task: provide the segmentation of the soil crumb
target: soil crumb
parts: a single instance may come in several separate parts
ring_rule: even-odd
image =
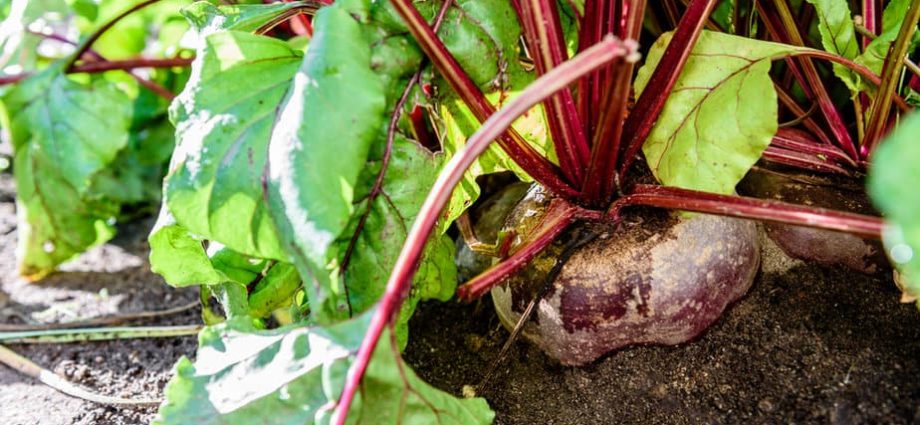
[[[12,176],[0,172],[0,323],[10,324],[33,323],[53,323],[135,312],[161,310],[188,304],[198,297],[195,289],[176,290],[167,286],[163,280],[149,270],[146,236],[153,223],[152,218],[122,225],[116,238],[63,266],[61,271],[33,284],[19,278],[16,273],[15,252],[17,233]],[[161,398],[164,386],[172,375],[172,367],[182,355],[193,357],[198,341],[192,336],[179,338],[145,339],[67,344],[10,345],[9,348],[73,382],[98,393],[125,398]],[[0,425],[147,424],[153,419],[157,408],[114,407],[96,404],[68,396],[4,366],[0,366]],[[199,310],[193,309],[176,315],[134,322],[129,325],[172,325],[200,323]]]
[[[497,414],[497,425],[632,423],[691,424],[752,423],[920,424],[920,313],[914,305],[898,304],[899,294],[891,281],[789,260],[772,242],[763,241],[764,266],[751,292],[696,341],[678,346],[642,346],[623,349],[585,367],[563,367],[523,340],[516,342],[487,387],[477,395],[485,396]],[[492,364],[507,337],[487,297],[475,305],[427,303],[421,306],[410,323],[411,335],[405,358],[425,380],[458,396],[469,386],[476,386]]]

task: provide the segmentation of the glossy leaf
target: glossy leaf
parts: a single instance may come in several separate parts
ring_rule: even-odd
[[[262,176],[267,160],[269,138],[276,121],[278,107],[291,87],[291,80],[301,61],[300,53],[281,40],[229,30],[208,36],[193,66],[193,74],[182,93],[176,98],[170,110],[171,119],[175,123],[177,146],[164,187],[166,204],[179,223],[193,233],[209,240],[215,240],[239,252],[256,257],[284,260],[286,256],[281,248],[275,227],[267,211]]]
[[[153,423],[161,425],[183,424],[317,424],[328,423],[336,400],[341,392],[347,371],[368,324],[369,314],[327,327],[288,327],[270,331],[257,331],[243,318],[207,328],[199,335],[199,348],[195,363],[183,357],[176,366],[176,374],[165,389],[166,399]],[[400,358],[392,339],[385,335],[372,360],[364,384],[363,396],[354,404],[348,423],[402,424],[407,423],[486,424],[491,422],[493,415],[483,399],[457,399],[424,383]]]
[[[9,128],[15,155],[14,162],[20,212],[18,257],[20,272],[26,276],[37,278],[53,270],[55,266],[112,236],[112,226],[119,207],[110,201],[86,199],[94,176],[110,164],[127,144],[131,117],[131,99],[110,82],[100,78],[92,78],[87,82],[78,82],[62,74],[63,64],[59,62],[17,85],[3,97],[5,111],[4,126]]]
[[[796,47],[704,31],[690,56],[684,69],[643,147],[648,164],[658,180],[666,185],[725,194],[734,193],[735,186],[759,158],[770,142],[777,129],[777,102],[769,72],[772,58],[794,52]],[[670,33],[664,35],[652,46],[645,64],[639,71],[635,85],[637,93],[643,90],[670,39]]]
[[[286,12],[301,6],[302,2],[279,2],[268,4],[217,4],[207,1],[198,1],[184,8],[181,13],[185,16],[189,23],[200,39],[212,34],[223,31],[232,30],[244,32],[252,32]]]
[[[364,26],[358,20],[366,17],[367,7],[362,0],[351,1],[345,0],[317,12],[314,23],[314,37],[301,67],[295,75],[292,89],[283,106],[271,137],[268,160],[267,181],[269,189],[269,208],[282,240],[282,245],[304,279],[313,319],[325,324],[348,316],[348,309],[343,287],[330,275],[336,266],[331,264],[330,247],[345,229],[354,211],[355,186],[368,158],[370,147],[384,125],[385,100],[384,83],[370,66],[371,48],[364,38]]]
[[[917,136],[920,132],[920,115],[915,113],[903,120],[901,124],[874,152],[867,185],[873,202],[886,217],[889,226],[883,236],[888,257],[903,274],[902,280],[906,297],[920,298],[920,196],[914,184],[920,180],[920,169],[916,165],[920,160],[920,147],[917,143]]]

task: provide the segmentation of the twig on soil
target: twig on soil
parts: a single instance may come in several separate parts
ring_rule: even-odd
[[[103,395],[94,393],[68,381],[60,376],[38,365],[4,346],[0,344],[0,362],[21,373],[36,379],[62,393],[78,398],[99,404],[146,407],[159,405],[163,400],[157,399],[128,399]]]
[[[84,328],[113,325],[135,320],[153,318],[177,314],[194,308],[199,305],[199,300],[183,305],[163,310],[153,311],[147,311],[118,315],[114,315],[62,323],[30,324],[19,325],[5,324],[0,324],[0,332],[20,332],[61,329]]]
[[[139,338],[153,338],[195,335],[202,329],[202,325],[184,325],[180,326],[117,327],[97,328],[60,329],[18,332],[0,332],[0,342],[7,343],[27,344],[34,343],[65,343]]]

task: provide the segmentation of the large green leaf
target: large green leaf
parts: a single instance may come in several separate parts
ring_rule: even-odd
[[[176,366],[176,374],[166,388],[166,399],[153,423],[162,425],[209,424],[328,424],[336,400],[341,393],[348,368],[367,328],[369,315],[364,316],[327,327],[290,327],[269,331],[257,331],[243,318],[203,330],[199,337],[199,348],[195,363],[183,357]],[[488,424],[494,416],[483,399],[457,399],[426,384],[403,362],[389,334],[385,333],[375,353],[363,382],[363,388],[353,405],[348,423],[400,424],[405,423]]]
[[[826,51],[854,60],[860,53],[851,14],[847,0],[807,0],[814,6],[818,19],[818,27],[821,37],[822,45]],[[846,67],[835,63],[833,67],[835,74],[840,78],[852,89],[856,90],[858,77]]]
[[[266,164],[269,140],[277,115],[278,106],[290,88],[291,80],[301,61],[300,53],[292,49],[283,41],[236,31],[227,31],[208,36],[193,66],[193,75],[170,109],[172,119],[176,126],[177,147],[165,183],[166,204],[179,223],[193,233],[221,243],[239,252],[262,258],[285,259],[276,231],[266,208],[262,177]],[[246,82],[244,91],[240,91],[242,81]]]
[[[79,82],[63,75],[63,63],[57,63],[17,85],[4,96],[4,126],[9,128],[15,155],[15,174],[20,212],[18,260],[21,274],[37,278],[51,271],[54,267],[86,249],[111,237],[111,226],[118,211],[117,205],[110,202],[87,199],[86,195],[94,176],[112,162],[127,143],[132,111],[130,98],[104,78],[92,78],[87,82]]]
[[[903,274],[902,282],[907,295],[920,299],[920,193],[916,189],[916,183],[920,181],[920,170],[917,166],[920,161],[920,146],[917,142],[920,131],[920,114],[914,114],[902,121],[900,125],[877,149],[873,154],[867,185],[872,199],[881,212],[887,217],[888,225],[884,237],[888,257]]]
[[[313,319],[322,324],[347,317],[348,310],[343,287],[334,279],[336,264],[330,264],[329,248],[345,229],[354,210],[354,193],[359,174],[365,166],[370,148],[384,123],[385,102],[384,83],[371,67],[371,48],[363,34],[363,23],[358,20],[366,18],[367,6],[362,0],[351,1],[345,0],[320,10],[315,17],[313,39],[301,67],[295,75],[293,87],[283,106],[271,137],[268,165],[269,209],[279,231],[284,248],[304,279]]]
[[[363,213],[367,215],[363,230],[355,240],[354,249],[343,275],[344,283],[348,288],[351,307],[355,312],[363,312],[375,304],[383,293],[389,276],[401,251],[404,242],[429,189],[433,184],[441,168],[443,155],[432,153],[413,141],[408,140],[401,135],[396,135],[390,162],[379,194],[368,207],[367,196],[380,170],[380,153],[375,154],[359,181],[361,192],[357,194],[359,199],[363,199],[344,234],[336,243],[336,249],[344,256]],[[402,347],[407,340],[407,324],[418,300],[435,299],[445,301],[453,296],[457,281],[454,263],[454,245],[446,235],[436,235],[428,244],[408,298],[404,304],[395,331]]]
[[[776,95],[768,72],[773,58],[794,52],[796,47],[704,31],[689,57],[685,66],[643,148],[648,164],[658,180],[666,185],[725,194],[733,194],[735,186],[759,158],[770,142],[777,129],[777,106]],[[664,35],[652,46],[645,64],[639,71],[635,85],[636,91],[642,93],[672,35],[668,33]]]

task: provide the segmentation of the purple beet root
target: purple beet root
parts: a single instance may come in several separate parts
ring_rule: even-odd
[[[791,257],[830,266],[842,266],[866,274],[873,274],[890,271],[890,267],[880,242],[845,233],[784,224],[766,223],[765,228],[767,234],[785,253]],[[805,175],[783,174],[765,169],[750,172],[739,186],[739,192],[746,195],[863,214],[878,215],[873,209],[862,187],[848,188],[842,183]]]
[[[528,304],[544,286],[547,274],[562,251],[566,238],[573,237],[572,232],[599,231],[598,238],[575,250],[538,305],[522,332],[525,337],[538,345],[550,356],[567,365],[582,365],[618,348],[635,344],[678,344],[693,339],[715,322],[729,304],[739,299],[750,288],[759,266],[760,257],[756,225],[751,221],[706,215],[683,216],[658,210],[632,210],[618,228],[583,228],[567,233],[535,259],[526,269],[492,291],[493,300],[499,316],[506,327],[512,328]],[[530,193],[509,217],[509,223],[533,225],[541,206],[541,193]],[[514,224],[519,234],[524,229]]]

